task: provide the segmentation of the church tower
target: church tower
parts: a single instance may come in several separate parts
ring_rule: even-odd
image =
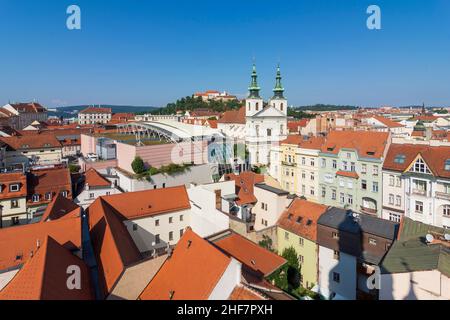
[[[251,78],[252,78],[250,86],[248,89],[249,91],[249,95],[246,100],[246,117],[250,117],[257,113],[263,109],[263,100],[259,95],[260,88],[258,85],[257,80],[257,76],[256,67],[254,63]]]
[[[269,102],[269,105],[275,108],[281,112],[285,115],[287,115],[287,109],[288,107],[286,98],[284,96],[284,89],[281,82],[282,77],[281,76],[280,67],[279,65],[277,66],[276,81],[275,86],[273,90],[274,94],[274,95]]]

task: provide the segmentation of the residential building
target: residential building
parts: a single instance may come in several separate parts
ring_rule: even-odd
[[[390,144],[390,134],[382,132],[356,131],[331,131],[326,138],[319,154],[319,186],[320,202],[326,205],[351,209],[355,211],[380,216],[382,212],[382,166]]]
[[[281,215],[287,207],[292,201],[289,196],[289,192],[268,185],[264,183],[260,183],[254,185],[254,195],[257,201],[252,211],[255,217],[255,223],[254,230],[259,231],[276,226],[276,224]]]
[[[122,192],[109,180],[105,178],[95,169],[92,168],[85,172],[84,177],[84,185],[82,190],[73,201],[85,209],[99,197],[102,196],[107,196],[120,193]]]
[[[21,172],[12,172],[8,173],[0,173],[0,228],[5,228],[11,226],[28,223],[30,217],[27,212],[27,207],[26,203],[27,195],[27,179],[25,174]]]
[[[6,105],[1,108],[10,113],[13,117],[17,117],[15,128],[13,123],[13,127],[15,129],[20,130],[26,127],[35,121],[41,122],[45,122],[48,118],[47,111],[41,104],[34,102],[29,103],[11,103]]]
[[[78,122],[80,125],[101,124],[105,124],[111,121],[112,117],[112,109],[110,108],[94,107],[88,107],[78,113]]]
[[[383,166],[383,218],[398,221],[404,216],[423,223],[439,227],[450,228],[450,146],[433,146],[429,144],[392,144],[390,148]]]
[[[4,161],[6,168],[17,168],[24,169],[30,166],[43,166],[60,164],[62,157],[62,148],[61,144],[53,134],[46,134],[38,134],[7,137],[1,137],[2,142],[6,144],[6,151]]]
[[[408,132],[405,126],[398,122],[396,122],[382,116],[375,115],[373,116],[365,119],[365,123],[366,123],[371,126],[372,126],[373,130],[383,132],[390,132],[394,135],[399,136],[404,136],[408,135]]]
[[[54,168],[52,169],[47,169],[31,170],[28,175],[27,180],[27,210],[32,219],[39,221],[47,206],[56,196],[61,195],[71,200],[73,199],[71,176],[68,168]]]
[[[288,133],[287,124],[287,110],[288,106],[287,101],[284,96],[284,89],[281,83],[281,75],[279,67],[277,68],[276,83],[273,90],[274,94],[265,108],[263,99],[259,95],[260,88],[257,82],[257,74],[255,66],[253,66],[252,79],[249,89],[249,95],[246,100],[245,110],[246,114],[246,127],[245,140],[249,153],[250,163],[254,165],[268,165],[270,162],[270,151],[273,145],[277,145],[281,141],[285,139]]]
[[[328,207],[323,205],[314,203],[309,201],[297,198],[291,204],[280,217],[277,223],[278,228],[277,233],[278,237],[277,242],[277,251],[281,254],[285,249],[294,248],[299,258],[299,263],[301,266],[301,274],[300,281],[302,286],[306,288],[311,288],[318,284],[318,256],[319,248],[317,242],[317,222],[321,215],[327,211]]]
[[[380,289],[379,296],[381,300],[450,300],[450,243],[445,236],[448,232],[447,230],[429,225],[404,217],[402,220],[398,241],[394,243],[381,264]]]
[[[317,242],[319,246],[319,274],[317,291],[328,299],[344,300],[367,299],[378,300],[378,291],[368,286],[368,279],[377,269],[386,253],[396,238],[398,231],[398,224],[367,214],[361,214],[339,208],[331,208],[318,218]]]

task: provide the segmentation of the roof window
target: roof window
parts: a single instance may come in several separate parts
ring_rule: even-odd
[[[403,164],[405,161],[406,156],[403,154],[399,154],[395,156],[394,161],[394,162],[399,164]]]
[[[450,159],[447,159],[445,162],[445,167],[443,168],[447,171],[450,171]]]

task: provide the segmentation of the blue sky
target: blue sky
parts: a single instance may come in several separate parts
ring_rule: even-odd
[[[251,64],[255,57],[263,97],[270,98],[277,62],[281,64],[284,85],[289,103],[295,105],[322,103],[351,104],[368,106],[420,104],[424,102],[428,105],[450,105],[450,0],[310,0],[280,1],[262,0],[257,1],[237,0],[166,0],[162,1],[126,0],[0,0],[0,105],[12,101],[24,101],[36,99],[48,107],[79,104],[121,104],[161,106],[178,98],[200,90],[217,89],[244,96],[250,81]],[[66,27],[66,9],[71,4],[80,5],[82,15],[82,30],[69,31]],[[372,3],[381,7],[382,30],[372,31],[366,28],[366,9]]]

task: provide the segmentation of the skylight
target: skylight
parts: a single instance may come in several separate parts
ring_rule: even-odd
[[[397,154],[394,160],[395,163],[403,164],[405,161],[406,156],[402,154],[399,154],[398,156]]]

